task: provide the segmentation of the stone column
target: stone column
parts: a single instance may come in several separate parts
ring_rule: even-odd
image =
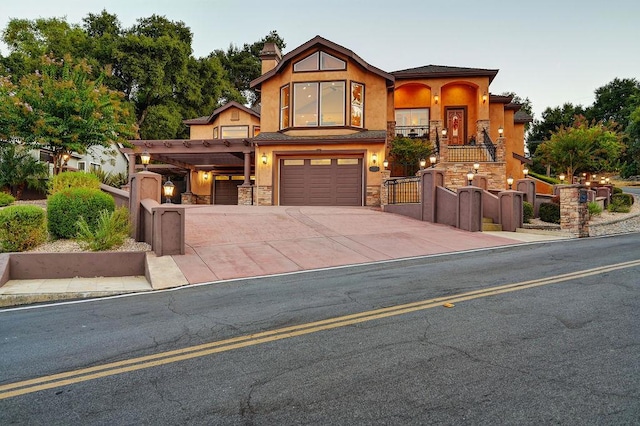
[[[386,181],[389,180],[391,171],[387,170],[382,170],[381,172],[381,176],[382,180],[380,194],[380,205],[384,210],[384,206],[388,204],[388,186],[386,185]]]
[[[563,231],[568,232],[579,238],[589,236],[588,221],[588,210],[586,200],[586,191],[587,187],[582,185],[577,184],[575,185],[563,185],[559,187],[560,201],[560,224]],[[581,191],[585,191],[584,202],[580,198]]]

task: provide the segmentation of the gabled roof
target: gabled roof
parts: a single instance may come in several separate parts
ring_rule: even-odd
[[[456,67],[437,65],[427,65],[419,67],[396,71],[390,73],[397,79],[433,78],[467,77],[489,77],[491,83],[499,71],[500,70],[494,69],[466,68],[462,67]]]
[[[254,110],[247,107],[235,101],[231,101],[213,111],[213,113],[209,116],[200,117],[192,119],[183,120],[183,123],[187,125],[200,125],[209,124],[213,122],[216,118],[220,114],[228,109],[233,108],[237,108],[245,112],[258,118],[260,118],[260,114]]]
[[[318,35],[304,44],[284,55],[282,59],[275,68],[267,72],[250,83],[251,88],[259,88],[260,84],[269,79],[280,72],[293,59],[302,53],[310,49],[318,47],[332,50],[349,58],[356,63],[362,68],[387,80],[387,86],[392,86],[394,82],[394,76],[378,68],[371,65],[366,62],[351,50],[330,41]]]

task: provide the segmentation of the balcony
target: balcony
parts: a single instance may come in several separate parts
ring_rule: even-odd
[[[429,140],[429,126],[395,126],[395,133],[396,137],[420,138]]]

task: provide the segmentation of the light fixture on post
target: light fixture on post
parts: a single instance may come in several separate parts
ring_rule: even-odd
[[[606,178],[605,179],[605,183],[608,184],[610,183],[610,178],[608,177]]]
[[[473,165],[474,173],[477,174],[479,169],[480,165],[479,163],[474,163]]]
[[[473,181],[474,175],[473,171],[469,171],[466,176],[467,177],[468,185],[471,186]]]
[[[443,128],[441,132],[442,134],[442,136],[444,139],[447,135],[447,129],[445,128]]]
[[[600,184],[603,185],[604,185],[606,181],[605,180],[604,176],[600,178]]]
[[[514,182],[514,178],[511,176],[510,175],[507,179],[507,183],[509,187],[509,190],[513,189],[512,188],[512,186]]]
[[[166,199],[166,201],[165,202],[170,204],[171,202],[171,197],[173,197],[175,186],[171,181],[169,178],[164,184],[163,187],[163,192]]]
[[[564,184],[564,181],[566,176],[562,173],[557,177],[560,179],[561,184]]]
[[[375,166],[377,162],[377,154],[375,153],[373,153],[371,157],[372,163]]]
[[[142,162],[145,171],[146,171],[149,163],[150,163],[150,159],[151,157],[149,153],[145,150],[140,156],[141,164]]]
[[[527,166],[525,165],[524,169],[523,170],[523,174],[525,179],[527,179],[528,178],[529,170]]]
[[[484,94],[483,92],[482,99],[483,104],[485,104],[487,101],[488,97],[486,91]]]
[[[596,181],[597,179],[597,174],[592,174],[591,177],[591,181]]]
[[[586,181],[585,184],[587,187],[590,187],[591,183],[590,181]]]
[[[429,159],[430,160],[431,168],[434,168],[437,161],[437,156],[432,154]]]
[[[436,94],[434,96],[434,103],[437,104],[439,103],[439,96],[440,95]]]
[[[498,133],[500,138],[502,138],[504,133],[504,129],[501,125],[498,129]]]
[[[420,159],[419,163],[420,167],[421,170],[425,168],[426,164],[426,159]]]
[[[387,169],[389,165],[389,161],[386,159],[384,160],[383,161],[383,166],[386,170]]]
[[[266,165],[268,161],[268,157],[267,157],[266,153],[263,153],[261,157],[262,162],[265,166]]]
[[[63,165],[66,165],[68,161],[70,158],[70,154],[68,152],[64,152],[61,157],[62,161],[63,161]]]

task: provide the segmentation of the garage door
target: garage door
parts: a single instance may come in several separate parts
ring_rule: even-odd
[[[314,158],[312,159],[281,159],[280,168],[280,205],[336,206],[362,206],[362,158]]]
[[[235,180],[221,180],[215,179],[214,198],[214,204],[221,205],[238,205],[238,186],[243,182],[241,181],[239,182]]]

